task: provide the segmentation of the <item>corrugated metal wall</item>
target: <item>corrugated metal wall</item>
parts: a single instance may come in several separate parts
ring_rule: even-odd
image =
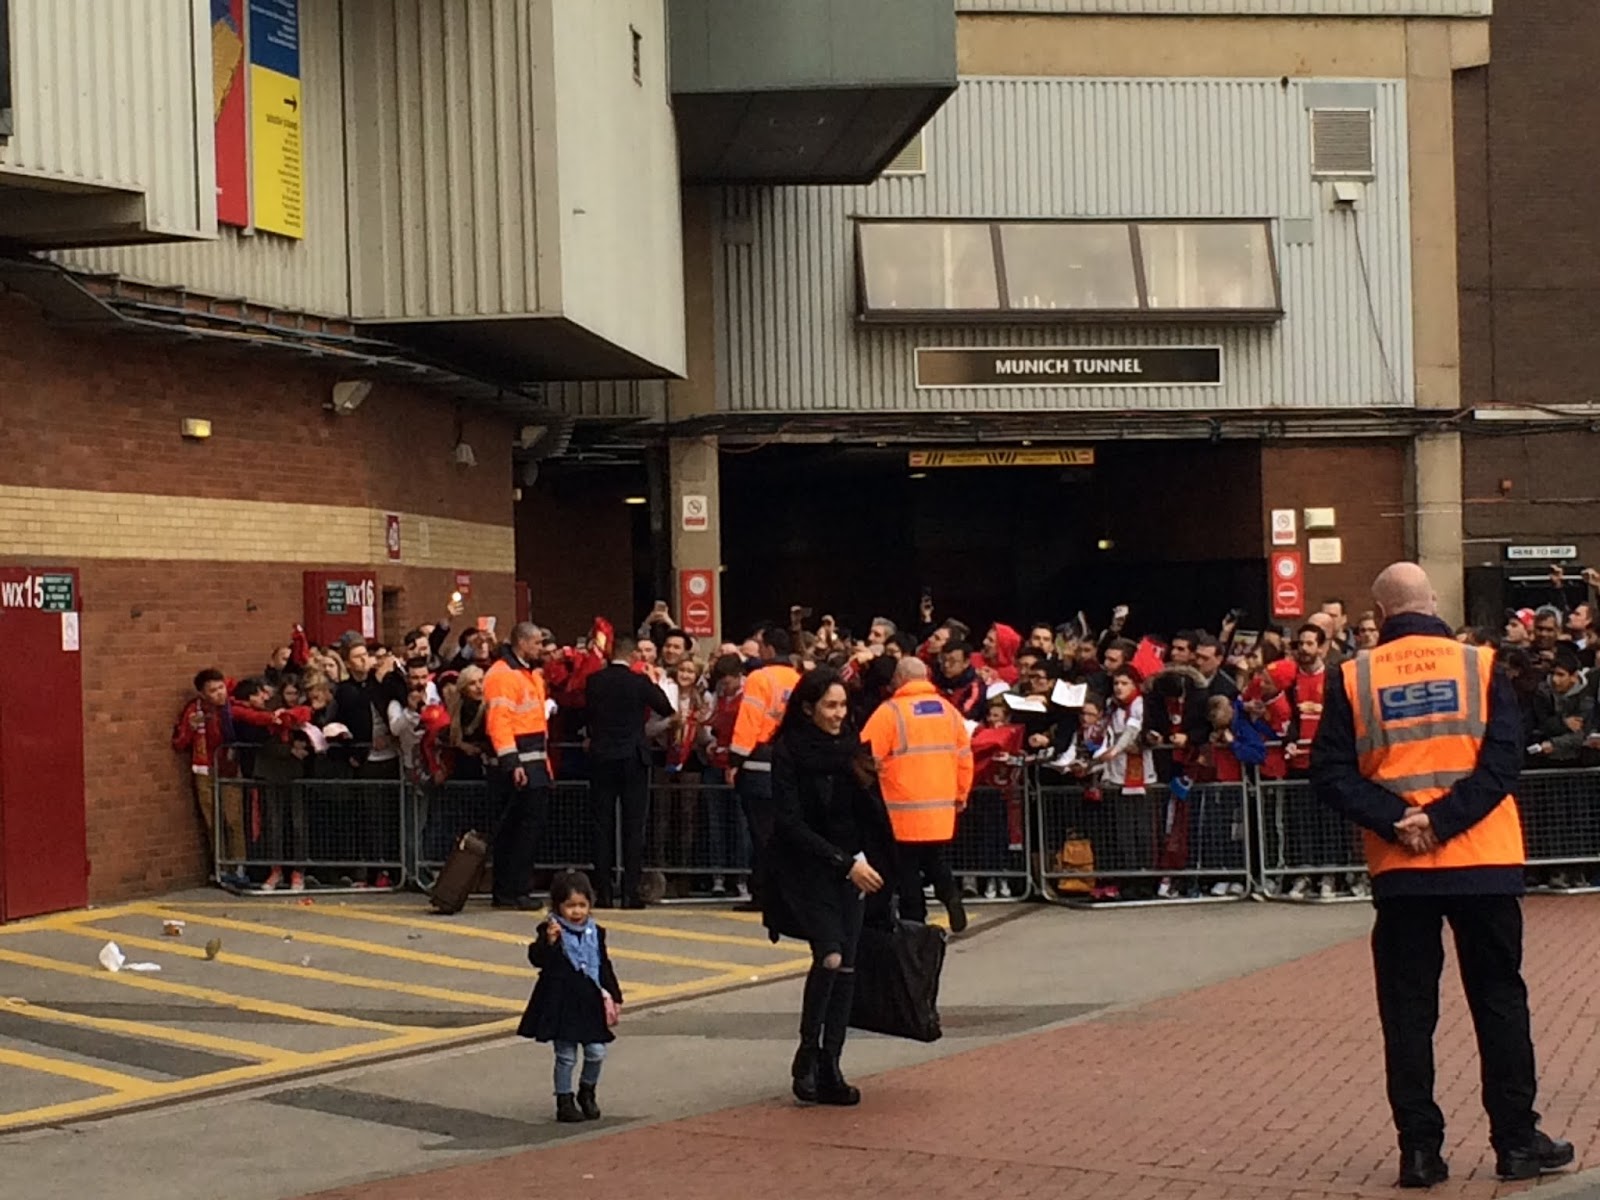
[[[542,385],[542,398],[555,411],[575,417],[632,419],[661,419],[666,411],[666,382],[646,380],[642,381],[605,381],[554,383]]]
[[[218,297],[245,297],[256,303],[333,317],[349,315],[349,270],[345,199],[345,134],[343,122],[341,39],[338,5],[327,0],[306,0],[301,5],[302,136],[304,167],[305,235],[303,241],[266,234],[247,236],[223,226],[216,241],[69,251],[54,256],[67,265],[160,286],[179,287]]]
[[[957,0],[957,12],[1022,12],[1125,15],[1386,16],[1488,17],[1492,14],[1493,0]]]
[[[15,133],[0,149],[0,174],[9,167],[51,178],[145,193],[149,227],[181,237],[209,233],[214,183],[209,135],[210,51],[206,0],[12,0],[10,7]]]
[[[1376,97],[1377,175],[1356,218],[1330,211],[1311,173],[1305,81],[1282,86],[1278,80],[968,79],[927,129],[927,173],[851,188],[731,189],[725,193],[723,225],[748,223],[753,245],[725,237],[718,254],[719,408],[736,411],[964,411],[1152,408],[1156,409],[1361,408],[1413,403],[1405,92],[1402,81],[1362,82]],[[852,215],[1086,217],[1272,217],[1287,318],[1274,327],[859,328],[856,323]],[[912,374],[916,346],[1183,345],[1219,344],[1225,349],[1222,387],[1058,388],[916,391]],[[1309,244],[1285,244],[1284,219],[1297,220]],[[1371,278],[1371,309],[1358,255],[1358,228]]]
[[[539,91],[550,86],[550,0],[345,0],[353,297],[357,317],[397,319],[539,312],[542,277],[550,264],[541,261],[541,232],[552,215],[539,209],[554,200],[553,162],[547,163],[553,131],[536,122],[536,112],[551,110]],[[536,179],[547,186],[550,196],[537,196]]]

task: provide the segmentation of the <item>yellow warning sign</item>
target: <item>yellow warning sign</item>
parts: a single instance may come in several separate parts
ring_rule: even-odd
[[[909,452],[908,465],[913,468],[1044,467],[1054,466],[1085,467],[1095,464],[1095,451],[1091,448],[1018,448],[928,450]]]

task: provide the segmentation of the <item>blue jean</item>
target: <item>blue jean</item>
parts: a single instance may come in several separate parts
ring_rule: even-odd
[[[579,1043],[558,1041],[553,1044],[555,1057],[554,1076],[554,1090],[557,1095],[573,1094],[573,1072],[578,1059]],[[591,1087],[597,1085],[607,1049],[606,1043],[596,1043],[582,1044],[584,1062],[580,1077],[580,1082]]]
[[[733,788],[727,786],[723,768],[708,767],[702,770],[702,811],[707,824],[707,850],[710,866],[715,873],[744,869],[749,866],[751,851],[749,829]]]

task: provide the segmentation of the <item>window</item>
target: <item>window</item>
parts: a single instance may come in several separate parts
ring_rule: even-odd
[[[857,221],[859,317],[870,322],[1060,323],[1066,321],[1158,322],[1195,321],[1266,322],[1282,317],[1276,265],[1268,221],[928,221],[861,218]]]
[[[991,231],[987,224],[896,223],[876,222],[860,226],[860,253],[866,281],[866,304],[869,310],[898,311],[994,311],[1000,306]]]
[[[1257,224],[1198,224],[1140,225],[1138,229],[1149,307],[1155,309],[1219,310],[1269,310],[1278,308],[1276,283],[1264,226]]]
[[[1127,227],[1120,224],[1064,224],[1040,223],[1000,225],[1001,250],[1005,267],[1011,309],[1038,310],[1088,309],[1092,310],[1139,309],[1139,291]]]

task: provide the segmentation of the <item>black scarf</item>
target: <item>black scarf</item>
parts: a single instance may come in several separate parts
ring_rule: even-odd
[[[809,719],[794,723],[783,735],[787,749],[801,769],[822,774],[846,773],[861,748],[861,744],[847,725],[838,735],[828,735]]]

